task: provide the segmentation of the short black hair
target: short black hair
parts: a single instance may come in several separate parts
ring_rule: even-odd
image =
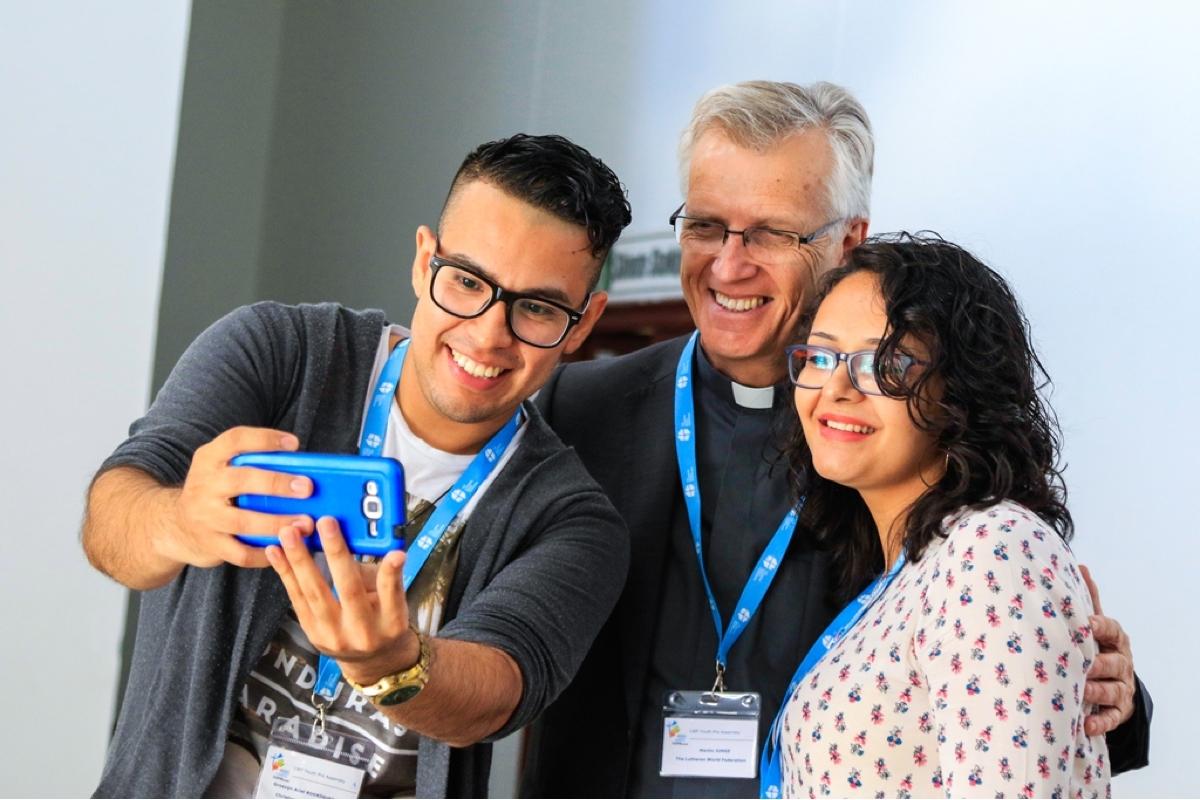
[[[1074,532],[1060,466],[1061,434],[1054,412],[1041,396],[1050,380],[1031,342],[1029,324],[1006,280],[965,249],[930,232],[900,233],[872,237],[848,253],[845,264],[827,274],[808,305],[800,333],[806,336],[818,307],[831,290],[851,274],[866,273],[877,277],[888,323],[877,351],[877,363],[890,363],[907,335],[928,347],[928,369],[911,385],[880,374],[880,387],[887,396],[906,398],[913,423],[933,436],[937,448],[946,453],[946,473],[909,508],[903,545],[908,559],[915,562],[932,540],[941,537],[944,519],[964,508],[980,509],[1007,499],[1022,504],[1050,525],[1066,541]],[[788,452],[797,486],[808,487],[802,523],[830,548],[840,579],[835,585],[836,600],[847,600],[883,568],[883,553],[873,520],[857,492],[821,477],[814,469],[811,456],[798,425]],[[928,391],[935,380],[941,391]]]
[[[512,196],[567,222],[586,228],[592,254],[598,261],[592,284],[598,279],[600,266],[625,227],[631,222],[631,210],[624,187],[612,170],[582,147],[559,135],[530,135],[519,133],[510,137],[482,144],[466,156],[456,174],[442,209],[443,215],[459,187],[471,181],[480,180],[491,184]]]

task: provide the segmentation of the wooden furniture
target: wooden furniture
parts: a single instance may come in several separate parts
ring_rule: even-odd
[[[564,361],[579,361],[625,354],[649,345],[685,334],[694,329],[694,324],[685,302],[681,299],[639,303],[634,302],[610,304],[588,338],[576,353],[564,358]]]

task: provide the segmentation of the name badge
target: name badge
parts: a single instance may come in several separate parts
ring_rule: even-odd
[[[672,691],[667,694],[663,707],[664,724],[660,775],[670,777],[753,778],[757,776],[759,720],[761,713],[761,699],[758,693],[698,691]]]
[[[300,722],[294,718],[288,720],[276,719],[255,791],[255,798],[358,798],[366,774],[366,768],[374,752],[373,743],[357,737],[329,733],[320,726]]]

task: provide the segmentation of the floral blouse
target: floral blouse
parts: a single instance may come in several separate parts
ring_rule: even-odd
[[[1109,797],[1110,773],[1105,738],[1084,734],[1083,684],[1097,651],[1088,620],[1093,608],[1071,551],[1053,529],[1024,507],[1007,501],[983,511],[970,511],[947,522],[945,539],[933,541],[919,561],[904,564],[893,581],[849,633],[816,663],[787,703],[782,729],[783,789],[788,796],[923,797],[936,795],[990,797]]]

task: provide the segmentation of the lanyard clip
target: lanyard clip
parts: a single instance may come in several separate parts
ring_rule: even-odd
[[[323,697],[319,697],[317,693],[314,691],[311,698],[316,712],[314,722],[319,731],[324,734],[326,730],[326,709],[329,704],[324,701]]]
[[[724,680],[725,666],[720,660],[716,660],[716,675],[712,690],[713,693],[720,692],[724,692],[726,688]]]

